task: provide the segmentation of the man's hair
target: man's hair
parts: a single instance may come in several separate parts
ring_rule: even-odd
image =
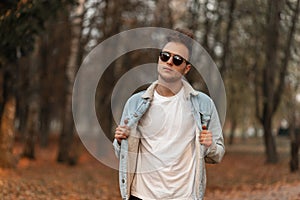
[[[176,28],[175,31],[177,32],[172,32],[171,34],[167,36],[167,43],[170,42],[177,42],[182,44],[186,46],[189,52],[189,58],[190,58],[192,54],[193,40],[194,36],[192,32],[186,29],[184,29]]]

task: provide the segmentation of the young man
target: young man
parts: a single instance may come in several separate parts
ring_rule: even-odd
[[[167,38],[167,42],[160,53],[158,61],[158,80],[150,85],[148,89],[132,96],[127,102],[123,111],[120,125],[116,128],[114,146],[116,153],[120,160],[120,166],[119,176],[122,199],[141,199],[145,200],[152,199],[159,199],[194,200],[203,199],[206,183],[205,163],[216,163],[220,162],[225,152],[222,131],[217,112],[213,102],[207,95],[193,89],[182,77],[190,71],[191,65],[188,61],[191,56],[192,50],[191,38],[188,38],[186,32],[179,30]]]

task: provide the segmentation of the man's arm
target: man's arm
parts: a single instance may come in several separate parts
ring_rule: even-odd
[[[218,115],[216,108],[213,102],[212,103],[212,112],[211,117],[210,124],[208,128],[208,131],[210,131],[212,135],[212,140],[211,144],[208,148],[205,159],[206,163],[210,163],[212,164],[221,162],[222,159],[225,153],[224,139],[223,138],[222,129]]]
[[[128,123],[127,117],[128,119],[129,113],[128,108],[129,100],[128,100],[125,105],[123,111],[121,118],[120,123],[116,129],[115,132],[115,138],[113,142],[113,146],[117,157],[118,159],[120,154],[121,140],[125,139],[129,136],[130,130],[128,126],[125,125]]]

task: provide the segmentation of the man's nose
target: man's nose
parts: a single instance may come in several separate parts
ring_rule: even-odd
[[[167,64],[172,66],[173,65],[174,65],[173,61],[173,57],[171,55],[167,62]]]

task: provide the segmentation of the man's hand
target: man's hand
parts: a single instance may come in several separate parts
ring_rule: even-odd
[[[208,130],[207,130],[206,126],[203,126],[202,129],[203,129],[200,133],[199,139],[200,143],[206,147],[207,148],[209,148],[212,144],[212,132]]]
[[[128,120],[124,120],[125,125],[122,126],[120,125],[119,124],[115,131],[115,139],[119,142],[117,143],[121,144],[121,142],[123,139],[127,139],[130,133],[130,128],[126,125],[128,122]]]

